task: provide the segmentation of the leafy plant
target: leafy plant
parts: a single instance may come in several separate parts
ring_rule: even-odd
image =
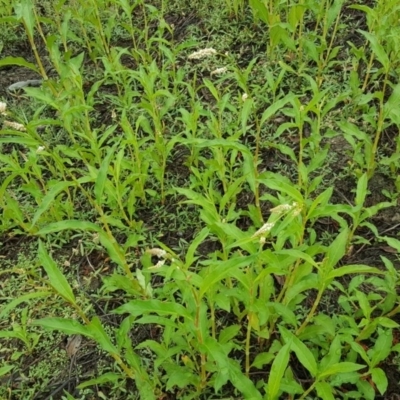
[[[399,308],[397,258],[400,247],[393,220],[382,231],[379,219],[398,205],[399,127],[397,104],[399,99],[397,30],[387,31],[398,19],[399,8],[394,1],[378,1],[374,7],[351,5],[367,19],[363,30],[352,29],[363,39],[355,45],[347,39],[349,9],[345,0],[313,1],[221,1],[218,5],[231,16],[221,38],[218,26],[183,28],[177,21],[185,16],[178,6],[163,0],[158,8],[143,1],[83,1],[47,3],[52,19],[30,0],[21,0],[0,23],[23,27],[35,62],[19,57],[3,57],[0,66],[21,66],[43,77],[41,87],[27,87],[9,108],[1,102],[0,171],[1,232],[6,243],[16,236],[37,241],[37,265],[27,269],[34,291],[16,294],[0,311],[0,340],[7,345],[7,358],[0,375],[11,379],[26,357],[34,355],[46,330],[81,336],[98,348],[107,366],[92,376],[76,376],[76,391],[64,388],[64,399],[85,396],[85,390],[102,388],[110,398],[120,398],[133,388],[143,400],[170,397],[189,399],[240,397],[245,399],[372,398],[388,392],[387,359],[400,350],[394,335]],[[358,255],[378,241],[391,256],[369,260]],[[379,171],[392,186],[381,198],[372,184]],[[99,287],[93,290],[82,284],[83,278],[99,280]],[[48,307],[37,310],[34,301],[45,301]],[[0,272],[6,278],[16,271],[8,268]],[[66,307],[52,307],[54,297]],[[253,16],[253,29],[243,25]],[[208,3],[197,12],[209,13]],[[226,21],[216,14],[211,21]]]

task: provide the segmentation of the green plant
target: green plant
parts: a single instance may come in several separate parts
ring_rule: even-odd
[[[210,18],[209,2],[198,7],[204,24],[185,30],[192,20],[181,4],[162,1],[157,5],[121,0],[46,4],[43,12],[31,0],[22,0],[0,22],[23,26],[36,64],[15,56],[0,59],[0,67],[21,66],[43,76],[42,87],[28,88],[7,107],[1,103],[0,170],[1,239],[7,244],[16,237],[38,241],[38,248],[26,247],[38,264],[16,260],[0,272],[6,278],[20,268],[32,282],[27,294],[22,284],[0,312],[0,342],[7,344],[7,360],[0,373],[10,379],[27,358],[40,351],[47,330],[85,337],[102,355],[102,364],[92,376],[74,375],[77,390],[63,389],[66,400],[94,394],[101,398],[120,398],[133,391],[132,397],[197,399],[242,397],[246,399],[373,398],[389,389],[388,359],[399,350],[394,333],[399,307],[397,257],[360,258],[360,254],[378,240],[389,254],[400,250],[399,241],[394,232],[395,220],[387,220],[387,213],[398,211],[399,127],[397,104],[399,99],[397,30],[387,31],[399,17],[395,0],[378,1],[374,8],[354,4],[351,9],[365,14],[367,30],[357,31],[346,19],[350,15],[347,1],[256,1],[221,1],[212,5],[237,18],[224,19],[217,13]],[[373,180],[378,170],[395,183],[384,190],[389,202],[374,192]],[[351,29],[366,41],[349,45],[347,31]],[[27,398],[37,389],[19,386],[16,393]],[[81,282],[98,280],[100,287],[92,290]],[[253,15],[254,27],[244,26]],[[192,54],[210,55],[204,61]],[[55,13],[52,19],[41,12]],[[186,51],[196,47],[189,58]]]

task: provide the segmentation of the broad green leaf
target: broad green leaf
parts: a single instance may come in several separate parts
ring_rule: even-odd
[[[96,202],[99,206],[103,204],[102,198],[107,179],[108,171],[111,158],[114,155],[116,147],[119,143],[118,141],[111,149],[110,147],[107,154],[104,158],[99,169],[95,184],[94,190]]]
[[[352,349],[360,355],[364,362],[369,366],[370,364],[370,360],[365,350],[359,343],[355,342],[351,342],[350,345]]]
[[[59,104],[55,101],[54,97],[50,91],[43,90],[42,88],[28,87],[24,88],[24,90],[29,97],[39,100],[45,104],[51,106],[54,110],[59,110]],[[52,124],[56,125],[56,122]]]
[[[332,195],[333,191],[333,187],[330,187],[317,196],[317,197],[312,203],[308,210],[308,213],[307,220],[313,218],[313,213],[316,208],[319,208],[319,212],[321,212],[321,208],[324,208],[328,202]]]
[[[260,123],[261,126],[272,116],[278,111],[285,105],[289,102],[293,100],[295,97],[294,93],[290,93],[283,98],[277,101],[272,104],[263,112]]]
[[[217,89],[213,83],[208,79],[203,79],[204,84],[209,90],[217,102],[220,101],[220,97]]]
[[[315,274],[310,274],[310,275],[303,279],[299,282],[292,286],[288,288],[287,293],[286,293],[284,302],[285,304],[289,304],[291,300],[292,300],[299,294],[307,290],[312,289],[318,289],[319,285],[320,285],[320,281],[317,275]]]
[[[10,313],[9,312],[20,304],[24,302],[29,302],[29,300],[37,298],[46,297],[53,293],[54,292],[45,292],[39,291],[41,292],[37,292],[29,293],[25,295],[19,297],[11,301],[8,305],[4,307],[0,313],[0,320]]]
[[[286,343],[291,343],[290,348],[296,355],[301,364],[308,370],[313,377],[317,376],[318,370],[316,361],[312,353],[308,347],[302,342],[291,332],[283,326],[279,326],[279,330]]]
[[[340,362],[342,353],[341,337],[335,333],[336,324],[333,328],[334,332],[331,334],[333,338],[329,348],[329,352],[320,360],[319,365],[319,376],[327,370],[331,366]],[[318,318],[317,316],[314,320]]]
[[[8,136],[0,137],[0,144],[7,143],[16,144],[20,144],[26,146],[26,147],[37,148],[40,144],[37,140],[29,137],[23,136],[22,137],[14,136],[6,135]],[[7,162],[7,160],[3,154],[2,157],[2,161]],[[6,133],[7,129],[2,128],[2,134]],[[12,133],[15,134],[14,130]]]
[[[49,330],[53,330],[62,332],[68,335],[79,334],[88,337],[92,338],[92,334],[88,331],[87,327],[81,324],[75,320],[64,318],[45,318],[37,320],[32,322],[32,325],[37,325]]]
[[[374,382],[378,389],[381,395],[382,395],[386,392],[388,385],[388,380],[384,371],[380,368],[372,368],[371,373],[372,381]]]
[[[327,279],[332,279],[343,276],[349,274],[359,274],[363,273],[380,274],[384,274],[384,272],[376,268],[367,266],[365,265],[360,265],[354,264],[356,265],[349,265],[338,268],[333,270],[328,274]]]
[[[15,6],[15,15],[19,20],[23,20],[25,29],[26,29],[29,36],[33,38],[34,34],[35,20],[35,15],[33,10],[34,4],[32,0],[20,0]]]
[[[166,369],[167,374],[166,375],[168,379],[166,383],[166,389],[169,391],[178,388],[182,389],[186,387],[190,387],[190,386],[199,382],[200,381],[200,377],[189,369],[184,366],[180,366],[172,363]]]
[[[344,2],[344,0],[336,0],[332,3],[332,6],[326,12],[326,27],[327,29],[331,28],[332,25],[340,13]],[[327,7],[327,6],[328,5],[324,6]]]
[[[400,253],[400,240],[393,237],[384,236],[379,238],[382,239],[386,241],[388,245],[396,250],[397,250],[398,253]]]
[[[125,257],[125,253],[122,246],[121,246],[112,235],[110,238],[109,234],[103,231],[100,231],[99,234],[100,243],[103,245],[111,259],[117,264],[121,266],[126,272],[129,268],[127,261]],[[137,294],[143,292],[138,281],[132,278],[130,281],[133,290],[136,290]]]
[[[206,274],[206,278],[200,287],[199,298],[202,298],[207,291],[216,283],[219,282],[233,274],[233,269],[237,269],[242,267],[249,266],[256,258],[258,254],[254,254],[250,256],[237,257],[229,259],[225,261],[221,261],[216,264],[208,269]]]
[[[349,135],[353,136],[359,140],[361,142],[371,145],[372,143],[371,138],[364,132],[359,129],[356,125],[346,121],[342,122],[338,122],[338,125],[345,135]]]
[[[278,179],[275,175],[267,174],[261,174],[259,181],[264,184],[267,188],[275,190],[280,193],[286,194],[290,196],[293,200],[300,204],[303,204],[303,197],[300,191],[296,188],[294,184],[287,182],[281,178],[282,179]]]
[[[237,364],[233,360],[229,360],[229,374],[231,383],[235,386],[235,388],[243,394],[244,399],[258,400],[262,400],[262,395],[257,389],[254,384],[250,379],[245,376]]]
[[[298,339],[296,338],[297,339],[293,339],[293,341],[291,345],[291,350],[293,350],[301,363],[310,373],[313,377],[315,377],[317,373],[317,365],[314,357],[312,353],[306,345]]]
[[[49,208],[53,205],[54,200],[57,195],[69,187],[75,185],[75,183],[71,181],[60,181],[53,185],[52,185],[50,189],[44,197],[41,203],[37,209],[32,220],[30,229],[32,229],[43,213]]]
[[[56,264],[53,260],[48,253],[41,240],[39,240],[39,244],[38,253],[39,259],[49,278],[50,284],[56,292],[66,300],[72,304],[76,303],[75,297],[73,293],[72,289],[64,276],[58,268]]]
[[[271,363],[275,358],[275,354],[273,354],[268,352],[258,353],[254,360],[252,364],[252,367],[259,369],[262,369],[264,365],[267,365]]]
[[[318,267],[318,263],[308,254],[302,251],[295,249],[285,249],[277,251],[276,250],[275,254],[280,255],[288,255],[292,256],[294,260],[299,259],[301,259],[307,262],[317,268]]]
[[[257,250],[258,246],[253,243],[258,241],[258,239],[248,235],[247,232],[244,232],[234,224],[225,222],[216,222],[213,226],[220,228],[222,232],[224,232],[230,240],[238,240],[231,245],[227,246],[227,249],[234,247],[240,247],[244,250],[250,254],[254,254]]]
[[[270,20],[269,13],[267,6],[265,3],[259,0],[249,0],[249,4],[252,10],[254,19],[257,21],[259,19],[266,24],[269,24]]]
[[[386,317],[378,317],[376,320],[378,324],[379,325],[380,325],[387,328],[399,328],[400,325],[391,319]]]
[[[0,377],[5,375],[15,367],[12,365],[2,365],[4,366],[0,367]]]
[[[123,320],[120,324],[117,330],[115,335],[117,343],[118,349],[120,351],[123,349],[129,349],[133,350],[132,347],[132,342],[129,333],[131,330],[136,317],[130,315],[123,319]]]
[[[118,355],[118,350],[112,343],[109,336],[105,331],[99,318],[98,317],[94,317],[91,322],[86,326],[87,330],[92,337],[100,346],[103,350],[113,355]]]
[[[228,374],[230,363],[223,346],[215,339],[208,336],[204,342],[204,348],[206,355],[215,361],[219,369],[227,370],[226,371]]]
[[[349,232],[348,228],[344,228],[340,233],[330,245],[326,254],[326,258],[324,267],[327,268],[328,271],[335,267],[340,260],[345,254]]]
[[[120,374],[111,372],[108,372],[96,378],[83,382],[76,387],[79,389],[83,389],[87,387],[111,382],[115,383],[125,378]]]
[[[38,231],[35,235],[44,235],[61,231],[66,230],[76,230],[100,232],[101,228],[97,225],[93,223],[85,221],[77,220],[64,220],[66,221],[61,221],[49,224]]]
[[[133,300],[117,308],[114,312],[118,314],[127,313],[137,316],[144,314],[151,313],[155,313],[161,315],[173,315],[177,317],[184,317],[190,320],[194,319],[187,309],[181,305],[177,303],[171,302],[165,302],[158,300]]]
[[[254,104],[252,99],[249,98],[244,101],[241,113],[241,118],[242,134],[245,134],[247,130],[247,123]]]
[[[242,327],[241,326],[241,325],[236,324],[238,325],[232,325],[225,328],[220,332],[218,341],[222,344],[227,343],[233,339],[238,334]]]
[[[10,57],[5,57],[0,60],[0,67],[12,65],[16,65],[18,66],[25,67],[39,73],[39,71],[35,64],[28,62],[21,57],[14,57],[8,56]]]
[[[266,306],[275,311],[275,314],[282,318],[282,320],[289,324],[293,327],[297,327],[298,326],[298,322],[295,314],[290,308],[285,305],[281,303],[275,302],[271,302],[266,305]]]
[[[136,319],[135,320],[135,324],[153,324],[168,327],[166,326],[176,329],[178,329],[178,324],[171,319],[172,318],[167,318],[159,316],[151,315],[147,315],[140,318]]]
[[[394,86],[392,93],[387,101],[384,105],[385,117],[387,117],[391,119],[393,123],[400,124],[400,113],[398,107],[399,102],[400,104],[400,84],[398,84]],[[391,157],[396,157],[400,155],[395,153],[391,155],[393,156]]]
[[[199,148],[206,148],[210,149],[219,147],[233,149],[237,150],[245,154],[250,154],[249,148],[242,144],[232,139],[207,139],[195,138],[193,139],[185,139],[180,141],[180,143],[185,144],[189,144],[195,146]]]
[[[359,306],[362,312],[364,317],[368,320],[370,320],[370,316],[372,311],[372,308],[370,304],[367,296],[364,292],[357,290],[355,290],[355,296],[358,301]]]
[[[345,373],[357,371],[363,368],[365,368],[365,365],[358,364],[350,362],[340,362],[332,365],[328,367],[322,371],[318,373],[318,378],[321,379],[334,375],[342,373]]]
[[[267,392],[268,394],[268,400],[272,400],[277,399],[280,391],[280,385],[289,361],[290,351],[291,346],[292,342],[289,341],[280,349],[273,362],[271,368],[268,380]]]
[[[190,245],[186,254],[185,261],[185,267],[188,268],[193,264],[196,259],[194,255],[198,247],[206,238],[209,234],[209,229],[207,228],[203,228],[196,236],[192,241]]]
[[[380,63],[383,65],[385,72],[389,71],[390,67],[390,61],[388,56],[384,48],[380,42],[379,44],[378,38],[373,34],[372,33],[361,30],[358,29],[358,33],[359,32],[365,36],[369,41],[371,45],[372,50],[375,55]]]
[[[364,204],[365,198],[367,194],[368,181],[368,177],[367,173],[364,173],[359,179],[357,183],[356,199],[355,200],[356,207],[360,207]]]
[[[393,340],[393,334],[391,329],[380,332],[378,338],[375,343],[373,349],[373,354],[371,358],[371,364],[373,367],[377,365],[388,357],[392,350]]]
[[[317,382],[315,386],[318,396],[319,399],[324,400],[335,400],[335,398],[333,394],[333,389],[332,385],[326,382]]]
[[[17,325],[13,326],[14,330],[8,331],[0,331],[0,338],[16,338],[21,340],[25,342],[27,340],[21,331],[21,327]]]

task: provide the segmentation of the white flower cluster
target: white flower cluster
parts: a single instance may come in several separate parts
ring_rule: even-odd
[[[225,67],[221,67],[216,69],[211,72],[211,76],[214,75],[221,75],[227,72],[227,68]]]
[[[152,248],[147,250],[146,249],[146,253],[151,255],[153,256],[157,256],[159,258],[166,258],[164,257],[168,254],[167,253],[165,250],[158,248]]]
[[[271,223],[267,222],[258,230],[252,235],[252,238],[255,238],[260,236],[266,233],[267,233],[273,228],[274,224],[275,223]]]
[[[301,207],[297,202],[293,202],[290,206],[290,204],[282,204],[278,206],[271,209],[270,208],[271,213],[280,214],[282,214],[289,211],[294,210],[293,215],[295,216],[299,215],[301,211]]]
[[[8,127],[19,131],[26,131],[26,128],[21,124],[16,122],[8,121],[4,121],[3,125],[4,127]]]
[[[0,102],[0,114],[2,115],[6,115],[6,112],[7,104],[3,102]]]
[[[217,54],[217,52],[215,49],[211,48],[206,48],[201,50],[200,50],[193,53],[188,56],[188,59],[192,60],[196,59],[200,59],[213,55]]]

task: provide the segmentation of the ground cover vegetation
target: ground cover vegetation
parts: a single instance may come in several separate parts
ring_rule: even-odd
[[[199,1],[137,0],[0,0],[0,315],[0,399],[395,399],[400,392],[399,295],[400,157],[400,2],[396,0],[203,0]]]

